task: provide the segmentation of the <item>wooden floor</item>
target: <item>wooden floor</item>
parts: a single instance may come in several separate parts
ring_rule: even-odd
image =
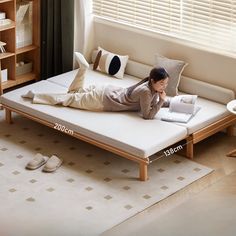
[[[130,219],[102,234],[102,236],[114,236],[118,235],[129,236],[139,236],[143,235],[154,236],[190,236],[222,236],[234,236],[236,231],[236,158],[229,157],[225,156],[228,152],[236,147],[236,137],[229,137],[224,133],[219,133],[195,145],[195,161],[212,168],[216,170],[211,174],[192,184],[180,191]]]

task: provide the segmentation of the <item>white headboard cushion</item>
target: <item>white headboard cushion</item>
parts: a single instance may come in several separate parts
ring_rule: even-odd
[[[151,70],[154,67],[149,65],[148,65],[137,62],[130,60],[129,59],[126,67],[125,72],[125,73],[139,78],[142,79],[143,79],[150,75],[149,74]]]
[[[188,77],[182,76],[180,82],[179,87],[179,91],[190,94],[196,94],[200,96],[201,97],[217,102],[224,104],[228,104],[227,103],[235,98],[235,95],[233,90],[228,89],[202,81],[193,79]]]
[[[228,89],[215,85],[209,83],[194,79],[185,76],[181,76],[181,78],[178,89],[182,92],[189,94],[195,94],[199,96],[222,104],[226,104],[230,101],[236,98],[233,90]],[[153,66],[137,62],[130,60],[129,59],[125,70],[126,74],[134,76],[139,78],[142,79],[148,76]],[[92,61],[94,62],[94,57]]]

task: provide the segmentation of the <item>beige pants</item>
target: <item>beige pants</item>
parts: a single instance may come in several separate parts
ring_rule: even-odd
[[[77,92],[82,88],[83,88],[85,76],[87,69],[85,68],[80,68],[77,73],[68,90],[68,93],[73,93]]]
[[[103,99],[104,87],[99,88],[95,88],[95,86],[91,86],[88,88],[84,89],[83,86],[86,72],[87,68],[84,64],[79,61],[80,67],[75,77],[68,90],[68,94],[35,94],[33,98],[33,103],[41,104],[54,105],[59,105],[72,107],[80,109],[88,110],[93,111],[102,111],[103,109]],[[80,60],[80,58],[76,59]]]
[[[103,109],[103,97],[104,89],[103,87],[99,88],[95,88],[94,86],[90,86],[89,88],[85,89],[80,89],[80,92],[76,93],[58,94],[44,94],[46,93],[35,94],[33,99],[33,103],[39,104],[56,105],[68,106],[71,107],[81,109],[93,111],[102,111]]]

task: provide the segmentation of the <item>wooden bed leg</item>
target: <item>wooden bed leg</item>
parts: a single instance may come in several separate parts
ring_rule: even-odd
[[[234,134],[234,125],[230,125],[232,126],[227,127],[226,131],[227,129],[227,135],[229,136],[233,136]]]
[[[190,137],[185,141],[187,141],[186,148],[186,157],[190,159],[193,159],[193,141],[191,137]]]
[[[146,181],[148,179],[147,170],[147,166],[149,166],[145,163],[140,163],[139,166],[139,170],[140,180],[142,181]]]
[[[12,120],[12,114],[11,110],[10,110],[6,108],[5,109],[5,119],[8,124],[12,124],[13,123]]]

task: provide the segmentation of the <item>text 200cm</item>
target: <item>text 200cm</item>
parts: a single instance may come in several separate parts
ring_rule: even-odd
[[[63,125],[56,123],[54,125],[54,129],[55,129],[68,134],[73,135],[74,131],[73,133],[73,130],[67,128]]]

